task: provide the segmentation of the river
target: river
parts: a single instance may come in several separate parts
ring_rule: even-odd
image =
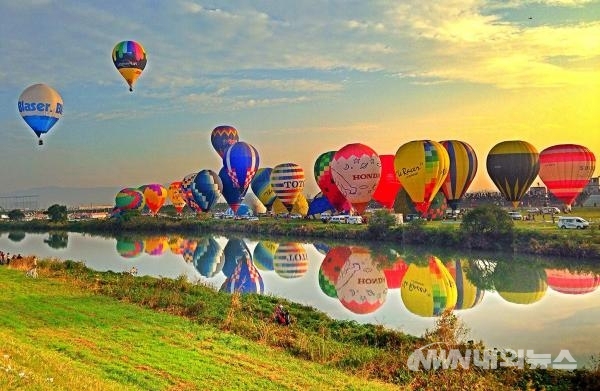
[[[81,261],[91,268],[100,271],[127,271],[135,265],[139,274],[175,278],[184,274],[190,281],[201,281],[222,290],[238,290],[278,296],[313,307],[335,318],[382,325],[414,335],[420,335],[433,327],[438,314],[445,306],[452,305],[455,313],[469,330],[468,339],[482,340],[487,347],[527,351],[556,359],[561,351],[567,350],[580,368],[590,363],[591,356],[600,354],[600,340],[596,337],[600,318],[600,276],[588,266],[571,263],[568,268],[545,264],[543,268],[538,260],[525,258],[511,259],[506,255],[485,257],[469,254],[446,254],[432,250],[396,248],[370,249],[363,244],[338,246],[319,242],[286,242],[280,238],[248,239],[221,236],[185,237],[179,235],[115,239],[78,233],[36,234],[2,233],[0,237],[0,251]],[[571,364],[567,358],[560,364]]]

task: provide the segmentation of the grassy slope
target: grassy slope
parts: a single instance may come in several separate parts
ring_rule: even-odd
[[[95,390],[214,389],[399,389],[394,386],[363,380],[324,366],[297,359],[284,353],[224,332],[213,327],[194,323],[182,318],[145,309],[106,297],[95,295],[57,280],[41,278],[36,280],[26,279],[23,272],[0,267],[0,353],[0,389],[26,389],[30,390],[59,389]]]

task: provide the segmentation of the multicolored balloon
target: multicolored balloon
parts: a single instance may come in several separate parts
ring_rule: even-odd
[[[158,211],[162,208],[167,198],[167,189],[163,185],[154,183],[146,185],[145,186],[143,191],[146,204],[152,215],[156,215]]]
[[[232,126],[226,125],[222,125],[214,128],[211,134],[211,143],[213,147],[222,159],[226,150],[232,145],[238,142],[239,138],[237,129]]]
[[[135,240],[127,238],[117,238],[116,249],[120,256],[124,258],[129,258],[127,259],[138,257],[144,250],[144,242],[141,240]]]
[[[144,208],[145,204],[144,194],[137,189],[133,188],[124,188],[118,192],[115,198],[115,206],[119,209],[123,211],[132,210],[141,210]]]
[[[223,292],[249,294],[249,293],[262,294],[264,291],[264,284],[261,276],[258,270],[254,265],[248,252],[243,257],[239,259],[234,270],[230,277],[228,277],[222,285],[219,291]]]
[[[164,236],[156,236],[152,237],[144,239],[144,252],[152,256],[158,256],[163,254],[169,247],[168,238]]]
[[[193,199],[203,212],[208,212],[217,202],[222,193],[223,185],[221,180],[217,173],[209,169],[199,171],[192,184],[191,189]]]
[[[539,158],[540,165],[539,172],[539,176],[552,194],[564,203],[568,209],[571,205],[586,186],[594,173],[596,164],[596,160],[595,156],[587,147],[574,144],[562,144],[552,146],[545,149],[540,153]]]
[[[380,203],[384,207],[388,209],[392,209],[394,205],[394,201],[397,194],[401,188],[401,184],[396,175],[394,163],[395,157],[394,155],[379,155],[381,163],[381,177],[372,197],[376,201]]]
[[[181,194],[186,203],[190,209],[196,213],[202,212],[202,208],[197,203],[194,198],[192,190],[192,186],[196,177],[197,173],[193,173],[185,176],[182,181],[181,190]]]
[[[351,207],[350,203],[338,188],[333,178],[331,170],[331,162],[337,151],[328,151],[318,156],[314,164],[314,176],[318,186],[322,193],[332,206],[338,211],[350,211]]]
[[[342,194],[352,205],[359,214],[363,213],[372,197],[381,177],[381,162],[379,157],[375,151],[366,145],[358,143],[346,145],[335,153],[330,165],[333,179],[338,189]]]
[[[450,162],[448,153],[441,143],[430,140],[418,140],[406,143],[399,147],[395,155],[394,166],[398,177],[404,190],[408,193],[415,207],[418,211],[423,213],[427,211],[432,201],[438,192],[445,180],[448,174]]]
[[[253,192],[267,209],[269,211],[277,197],[271,185],[270,177],[272,172],[272,168],[259,168],[252,180],[250,186]]]
[[[240,260],[248,258],[251,258],[251,253],[249,249],[244,240],[239,238],[231,237],[228,241],[224,248],[224,253],[225,261],[222,270],[225,276],[230,277],[233,273]]]
[[[342,267],[335,285],[336,289],[337,295],[342,305],[354,313],[359,314],[363,314],[372,313],[383,305],[387,298],[388,288],[384,272],[377,267],[372,258],[370,252],[367,248],[353,246],[350,253]]]
[[[192,263],[197,245],[198,245],[199,240],[195,239],[187,238],[189,239],[184,239],[182,254],[181,254],[183,258],[186,263]]]
[[[45,84],[35,84],[26,88],[21,94],[18,100],[18,110],[23,119],[37,136],[39,145],[43,145],[43,140],[40,139],[41,135],[49,132],[56,123],[63,115],[63,100],[56,90]]]
[[[186,205],[186,202],[183,196],[182,191],[182,181],[175,181],[170,184],[167,190],[167,197],[171,202],[175,209],[178,214],[181,214]]]
[[[183,237],[176,235],[178,236],[173,236],[168,239],[168,242],[169,248],[172,254],[178,255],[182,255],[184,250],[185,243],[185,239],[183,239]]]
[[[197,271],[204,277],[211,278],[217,275],[222,270],[225,260],[224,252],[217,241],[211,237],[202,239],[198,242],[193,257],[193,264]]]
[[[521,199],[525,194],[537,176],[540,168],[539,159],[539,153],[533,145],[525,141],[516,140],[500,142],[494,146],[488,154],[486,164],[488,174],[498,189],[505,198],[512,203],[514,208],[518,206]]]
[[[455,140],[440,141],[448,153],[450,161],[449,170],[448,174],[441,187],[448,203],[453,210],[458,210],[459,203],[471,184],[476,174],[478,167],[478,162],[476,154],[473,148],[466,142]]]
[[[115,66],[119,72],[126,81],[129,86],[129,91],[133,91],[133,85],[142,73],[147,63],[147,58],[144,48],[138,43],[134,41],[123,41],[116,44],[112,52],[112,59]]]
[[[407,310],[416,315],[427,317],[438,316],[448,309],[452,309],[456,306],[458,292],[454,280],[446,267],[439,258],[433,256],[429,256],[426,265],[420,265],[416,263],[411,263],[403,279],[400,291],[402,300]]]
[[[305,177],[304,170],[298,165],[294,163],[283,163],[274,167],[271,173],[270,179],[271,185],[276,196],[283,204],[286,208],[288,212],[291,212],[294,204],[304,188],[305,184]]]
[[[234,187],[239,188],[244,195],[258,169],[260,161],[258,151],[250,144],[243,142],[237,142],[226,149],[226,150],[223,156],[223,167],[225,167]]]

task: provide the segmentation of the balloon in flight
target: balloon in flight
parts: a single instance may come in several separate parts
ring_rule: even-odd
[[[226,150],[232,145],[239,141],[239,137],[237,129],[235,127],[227,125],[222,125],[214,128],[211,134],[211,143],[213,147],[222,159]]]
[[[473,148],[466,142],[455,140],[440,141],[448,153],[450,161],[448,174],[445,179],[441,188],[450,206],[453,210],[457,210],[460,201],[468,189],[476,174],[478,166],[478,162],[476,154]]]
[[[537,176],[540,168],[538,151],[533,145],[525,141],[517,140],[504,141],[495,145],[488,154],[486,164],[488,174],[505,199],[511,202],[515,209],[521,200]]]
[[[435,141],[429,140],[418,140],[411,141],[400,146],[395,155],[394,166],[402,187],[409,195],[415,207],[419,212],[424,213],[429,209],[431,203],[441,187],[445,180],[449,170],[450,160],[447,152],[443,145]]]
[[[381,162],[379,157],[373,149],[363,144],[357,143],[353,143],[343,147],[335,153],[330,165],[333,179],[339,190],[359,214],[363,213],[372,197],[379,182],[381,174]]]
[[[39,145],[44,144],[40,137],[44,134],[49,132],[56,123],[63,115],[63,100],[56,90],[45,84],[35,84],[26,88],[21,94],[18,101],[18,110],[23,119],[37,136]]]
[[[539,159],[540,163],[539,176],[552,194],[561,201],[569,208],[574,201],[587,185],[595,170],[596,159],[594,154],[585,146],[573,144],[562,144],[549,147],[540,152]]]
[[[129,86],[129,91],[133,91],[133,85],[142,73],[147,63],[147,57],[144,49],[137,41],[121,41],[114,46],[112,54],[112,59],[115,66]]]

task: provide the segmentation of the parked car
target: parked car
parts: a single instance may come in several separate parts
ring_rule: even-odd
[[[556,207],[542,207],[542,213],[549,214],[556,214],[560,213],[560,209]]]
[[[516,220],[522,220],[523,218],[522,214],[520,212],[516,211],[509,211],[508,213],[511,218],[511,219]]]
[[[570,217],[559,216],[557,223],[557,226],[562,229],[585,229],[589,226],[589,222],[581,217],[569,216]]]
[[[360,216],[349,216],[346,221],[347,224],[363,224],[363,218]]]
[[[337,216],[332,216],[330,220],[328,221],[331,223],[341,223],[343,224],[347,223],[347,219],[351,216],[345,215],[335,215]]]

